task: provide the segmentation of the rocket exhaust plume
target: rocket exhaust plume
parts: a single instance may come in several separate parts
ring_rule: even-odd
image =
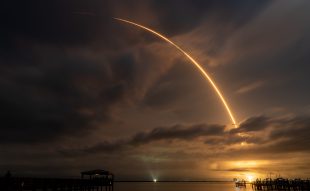
[[[211,85],[215,91],[222,102],[231,120],[231,121],[235,128],[237,128],[238,127],[236,123],[235,119],[230,109],[228,104],[225,99],[223,95],[217,86],[214,81],[203,68],[197,61],[193,58],[184,50],[176,44],[158,32],[155,31],[149,28],[131,21],[119,18],[113,18],[119,21],[127,23],[133,25],[151,33],[159,37],[163,40],[169,43],[179,50],[179,51],[183,53],[200,72],[206,80],[208,80]]]

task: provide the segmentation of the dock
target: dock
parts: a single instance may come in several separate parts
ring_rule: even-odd
[[[251,183],[253,190],[257,190],[274,191],[310,191],[310,180],[294,179],[294,180],[279,178],[275,179],[266,179],[262,180],[258,179],[255,181]]]
[[[240,181],[235,181],[235,186],[238,187],[246,187],[246,181],[244,180],[238,180]]]
[[[81,173],[81,178],[42,178],[20,177],[0,177],[0,190],[7,191],[113,191],[114,183],[114,175],[108,171],[100,170],[94,170],[92,171],[86,171]],[[84,178],[86,174],[90,178]]]

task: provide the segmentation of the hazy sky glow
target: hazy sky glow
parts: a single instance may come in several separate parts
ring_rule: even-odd
[[[255,1],[208,1],[164,0],[104,1],[56,0],[55,1],[8,1],[1,6],[0,67],[0,111],[1,115],[0,136],[0,173],[10,169],[13,174],[55,176],[78,176],[80,171],[98,168],[110,170],[116,174],[117,179],[195,180],[245,178],[280,174],[285,177],[298,178],[310,178],[310,84],[310,4],[309,0]],[[152,28],[162,33],[191,54],[209,73],[219,86],[226,98],[240,126],[234,130],[225,109],[212,88],[182,54],[160,39],[139,29],[114,21],[113,17],[128,19]]]

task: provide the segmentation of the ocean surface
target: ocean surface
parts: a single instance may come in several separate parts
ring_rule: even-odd
[[[149,182],[115,182],[114,185],[114,191],[252,191],[252,189],[250,185],[249,185],[245,188],[236,188],[234,183],[232,182],[155,182],[157,183]]]

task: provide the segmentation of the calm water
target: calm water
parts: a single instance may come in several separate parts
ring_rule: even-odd
[[[215,183],[211,182],[195,183],[173,183],[159,182],[155,183],[149,182],[144,182],[140,183],[134,182],[116,182],[114,185],[114,191],[252,191],[251,187],[247,185],[247,188],[235,188],[235,187],[234,183]]]

